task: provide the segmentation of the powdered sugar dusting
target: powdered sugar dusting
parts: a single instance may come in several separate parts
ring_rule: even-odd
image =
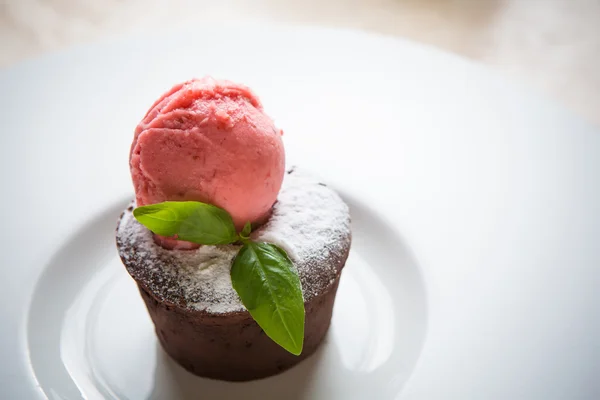
[[[301,280],[305,302],[323,291],[332,284],[339,274],[349,251],[351,235],[349,210],[347,206],[335,192],[305,173],[294,170],[285,175],[283,186],[268,222],[251,235],[254,240],[275,243],[286,251],[296,266]],[[231,313],[245,310],[231,285],[230,270],[232,261],[239,249],[238,245],[218,246],[202,246],[195,250],[167,250],[155,244],[151,232],[136,221],[130,207],[122,216],[117,229],[117,243],[120,255],[130,274],[160,300],[194,310],[203,310],[213,313]]]
[[[302,283],[305,300],[318,294],[336,278],[338,270],[332,259],[340,256],[342,243],[349,247],[350,221],[348,207],[335,192],[309,175],[293,170],[292,174],[288,173],[269,221],[252,235],[253,239],[277,244],[284,249],[297,267]]]

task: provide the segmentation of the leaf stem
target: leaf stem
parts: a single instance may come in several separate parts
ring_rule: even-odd
[[[243,244],[247,244],[252,243],[252,241],[249,237],[245,237],[241,235],[237,235],[239,236],[239,242],[240,240]]]

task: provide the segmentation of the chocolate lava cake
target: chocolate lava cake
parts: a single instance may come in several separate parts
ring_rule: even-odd
[[[168,354],[187,370],[199,376],[232,381],[242,381],[266,377],[286,370],[315,352],[329,328],[336,293],[341,273],[347,259],[351,242],[350,217],[348,207],[334,191],[309,175],[296,169],[287,172],[277,201],[267,222],[251,234],[253,240],[275,243],[285,250],[296,267],[301,281],[305,307],[305,332],[303,353],[299,356],[293,355],[271,340],[262,330],[242,304],[231,283],[230,272],[232,261],[239,249],[239,245],[202,246],[194,250],[168,250],[154,243],[152,233],[133,218],[133,204],[121,215],[117,229],[117,245],[120,256],[127,270],[136,282],[147,307],[161,345]]]

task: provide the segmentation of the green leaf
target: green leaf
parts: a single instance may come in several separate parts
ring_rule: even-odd
[[[300,280],[297,271],[285,251],[273,244],[265,243],[246,242],[234,259],[231,271],[231,278],[233,287],[241,298],[242,302],[257,323],[272,340],[294,355],[300,355],[303,347],[305,310]]]
[[[212,205],[194,201],[176,202],[167,202],[138,207],[133,212],[135,218],[143,225],[156,234],[169,237],[177,234],[177,239],[208,245],[228,244],[237,241],[238,237],[231,217],[227,211]]]
[[[240,238],[248,240],[251,232],[251,224],[248,220],[244,226],[242,231],[239,233]]]

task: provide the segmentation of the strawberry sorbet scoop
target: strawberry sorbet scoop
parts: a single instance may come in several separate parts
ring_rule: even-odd
[[[265,219],[276,199],[282,183],[285,165],[285,154],[281,137],[282,131],[276,128],[271,118],[266,115],[258,98],[249,88],[227,81],[206,78],[194,79],[175,86],[156,101],[136,128],[130,154],[130,167],[138,206],[168,201],[200,201],[221,207],[230,213],[239,231],[247,221],[259,222]],[[186,242],[178,243],[173,240],[163,240],[161,244],[167,247],[186,248]]]

